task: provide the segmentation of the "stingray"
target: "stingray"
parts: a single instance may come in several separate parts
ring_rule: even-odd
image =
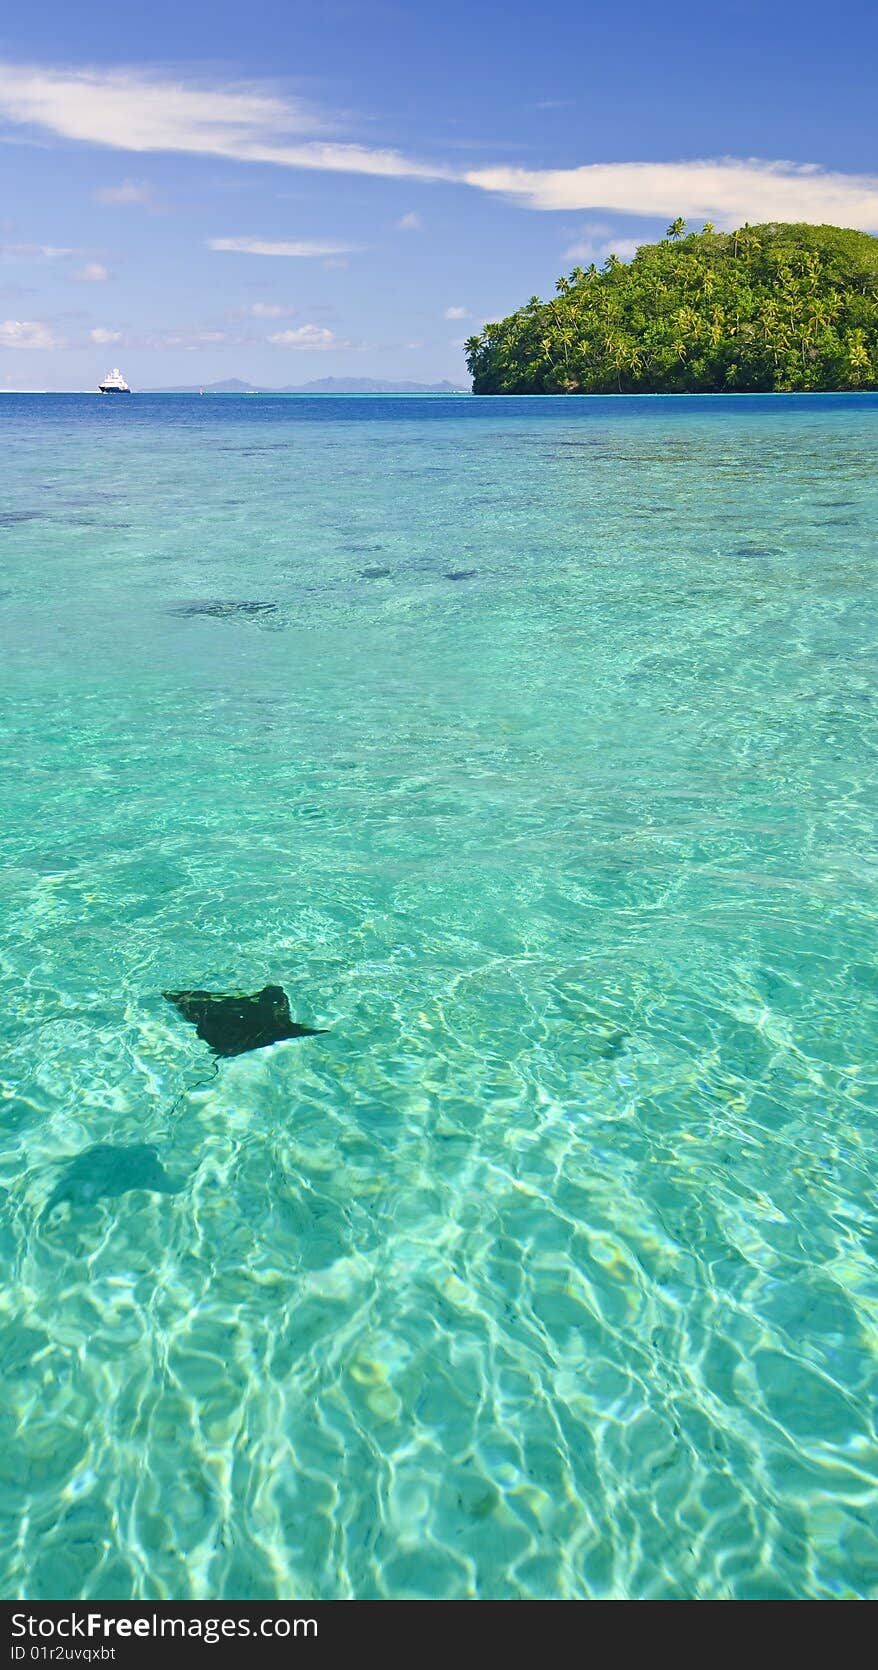
[[[473,570],[468,570],[464,571],[450,571],[445,573],[443,577],[452,581],[459,581],[471,578],[476,576],[477,571]]]
[[[238,616],[250,617],[275,612],[278,606],[274,602],[259,600],[203,600],[176,606],[169,611],[174,614],[186,618],[202,616],[214,618],[226,618]]]
[[[163,996],[176,1007],[184,1018],[195,1026],[198,1037],[208,1044],[214,1054],[221,1057],[232,1057],[290,1039],[316,1035],[325,1029],[315,1029],[292,1021],[287,995],[280,986],[271,985],[254,994],[234,993],[213,993],[201,990],[164,992]]]
[[[391,574],[391,569],[386,567],[375,566],[368,567],[361,571],[361,578],[366,579],[375,579],[387,577]]]
[[[61,1202],[68,1201],[75,1205],[90,1205],[102,1198],[119,1196],[133,1190],[143,1190],[155,1193],[171,1194],[179,1192],[169,1179],[160,1162],[156,1148],[143,1144],[119,1145],[99,1144],[82,1152],[73,1159],[58,1183],[45,1209],[46,1215]]]

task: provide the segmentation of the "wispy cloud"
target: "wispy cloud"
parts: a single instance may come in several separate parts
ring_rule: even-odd
[[[11,349],[54,349],[64,346],[63,342],[57,338],[49,326],[43,322],[39,321],[6,320],[0,322],[0,347]]]
[[[338,340],[330,329],[313,324],[303,324],[302,326],[269,335],[268,341],[277,346],[289,348],[322,351],[338,348],[351,348],[352,344]]]
[[[562,170],[533,170],[499,167],[469,171],[465,177],[468,184],[492,193],[501,193],[530,208],[541,210],[601,210],[661,217],[681,215],[694,220],[709,219],[722,226],[773,220],[827,222],[878,230],[878,177],[826,171],[815,165],[800,165],[778,161],[724,159],[675,162],[597,164]]]
[[[585,228],[585,235],[576,241],[563,252],[563,259],[573,262],[600,265],[613,253],[619,260],[628,261],[632,259],[639,245],[644,239],[639,240],[612,236],[602,239],[594,239]]]
[[[52,261],[84,253],[72,247],[30,243],[0,244],[0,259],[11,261]]]
[[[94,193],[95,200],[103,205],[120,206],[136,205],[149,206],[154,202],[154,190],[148,183],[131,179],[126,179],[118,185],[96,189]]]
[[[878,231],[878,175],[850,174],[785,161],[735,158],[652,162],[589,163],[559,170],[492,165],[463,171],[444,162],[423,161],[401,152],[338,140],[327,118],[305,102],[256,85],[185,82],[132,69],[76,69],[4,63],[0,64],[0,118],[17,127],[129,153],[180,152],[292,168],[464,184],[537,210],[578,210],[713,220],[719,226],[774,219],[834,222]]]
[[[100,327],[96,327],[90,331],[89,336],[91,342],[97,345],[107,345],[122,342],[122,332],[116,330]]]
[[[14,244],[0,244],[0,262],[50,263],[78,256],[83,258],[88,252],[74,247],[43,244],[18,243]],[[78,281],[91,282],[104,282],[111,276],[104,263],[87,259],[81,267],[72,271],[71,276]]]
[[[171,333],[162,338],[163,344],[167,346],[196,346],[202,344],[218,344],[227,343],[233,340],[228,332],[217,329],[197,329],[189,331],[182,331]]]
[[[278,304],[256,302],[243,307],[239,311],[240,316],[262,319],[278,319],[290,316],[295,313],[295,309]]]
[[[605,240],[613,233],[613,227],[607,221],[585,221],[580,228],[580,237],[584,240]]]
[[[422,225],[421,217],[415,212],[408,212],[399,218],[395,223],[395,228],[401,230],[417,230],[421,229]]]
[[[66,138],[132,152],[184,152],[305,169],[427,179],[442,178],[448,171],[394,151],[311,137],[327,129],[327,120],[303,102],[244,85],[202,86],[150,77],[137,70],[60,69],[56,67],[0,63],[0,114],[12,123],[41,128]],[[297,143],[289,143],[290,136],[301,136]]]
[[[468,311],[465,307],[453,305],[446,308],[443,314],[443,318],[447,320],[461,320],[468,317]]]
[[[332,257],[349,253],[355,246],[329,242],[305,241],[272,241],[254,237],[221,237],[207,239],[208,247],[215,251],[239,253],[272,257],[303,258]]]
[[[235,347],[247,345],[255,339],[237,332],[230,332],[219,329],[191,327],[184,326],[176,329],[147,331],[142,336],[126,337],[126,348],[149,349],[170,349],[191,351],[210,346]]]

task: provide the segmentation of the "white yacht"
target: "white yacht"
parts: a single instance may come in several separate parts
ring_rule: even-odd
[[[99,385],[100,393],[121,394],[130,393],[131,390],[118,368],[113,368]]]

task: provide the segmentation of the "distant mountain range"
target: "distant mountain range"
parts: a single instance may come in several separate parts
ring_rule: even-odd
[[[185,393],[227,394],[434,394],[468,393],[469,390],[445,381],[432,384],[409,382],[384,381],[368,378],[350,378],[328,377],[304,384],[275,387],[260,386],[235,378],[204,385],[183,385],[153,389],[144,392]]]

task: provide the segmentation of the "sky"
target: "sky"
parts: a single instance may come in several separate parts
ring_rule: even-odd
[[[466,384],[465,337],[537,294],[549,294],[559,273],[614,251],[624,259],[681,213],[693,227],[777,220],[829,221],[878,233],[878,174],[874,114],[878,13],[874,0],[710,0],[557,0],[545,7],[514,0],[162,0],[134,9],[113,0],[8,0],[0,24],[0,388],[90,388],[116,363],[136,388],[241,378],[278,387],[333,375]]]

